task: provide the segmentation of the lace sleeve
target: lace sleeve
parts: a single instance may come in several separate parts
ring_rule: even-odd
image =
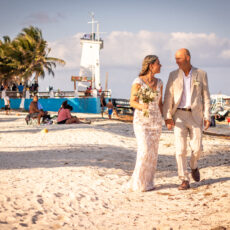
[[[163,85],[163,81],[160,79],[158,79],[158,88],[160,89]]]
[[[137,78],[133,81],[132,85],[137,84],[143,85],[142,84],[142,82],[140,78],[139,77]]]

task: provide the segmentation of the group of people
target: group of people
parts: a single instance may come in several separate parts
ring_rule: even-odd
[[[105,107],[107,107],[108,111],[107,110],[109,119],[112,119],[112,116],[114,108],[113,104],[111,99],[108,100],[108,103],[106,103],[105,96],[104,92],[101,92],[100,98],[101,114],[102,118],[104,117]]]
[[[6,89],[6,90],[13,91],[23,92],[24,85],[23,87],[22,83],[18,83],[20,84],[18,85],[15,83],[11,84],[13,85],[7,86],[3,84],[1,84],[0,91],[2,91]]]
[[[83,123],[85,124],[89,124],[92,122],[82,118],[78,118],[77,116],[72,116],[71,113],[72,109],[73,111],[73,107],[72,106],[68,104],[67,100],[63,102],[58,112],[57,119],[57,124],[75,124],[73,123],[79,124]],[[41,103],[39,103],[37,94],[33,97],[33,101],[30,104],[29,109],[29,113],[26,117],[25,120],[27,124],[29,123],[30,119],[37,119],[38,126],[39,124],[40,126],[41,120],[42,117],[42,122],[45,122],[45,120],[51,120],[51,118],[47,111],[44,111],[42,106]]]
[[[180,190],[185,190],[190,188],[190,179],[186,161],[187,151],[187,137],[190,137],[191,156],[190,161],[191,174],[194,181],[200,181],[200,174],[198,166],[198,162],[202,149],[202,131],[208,129],[210,125],[210,95],[208,85],[207,73],[204,71],[191,65],[191,56],[188,49],[183,48],[177,51],[175,55],[176,62],[179,68],[169,74],[169,76],[165,91],[164,102],[162,101],[163,83],[160,79],[155,77],[156,74],[160,73],[161,67],[160,61],[158,57],[154,55],[149,55],[145,57],[142,66],[139,77],[134,80],[131,91],[130,104],[135,109],[133,123],[138,148],[135,168],[131,178],[128,184],[128,189],[134,191],[149,191],[154,189],[154,178],[157,165],[158,149],[162,126],[162,115],[164,118],[166,126],[169,130],[174,130],[176,153],[176,158],[178,170],[178,175],[181,182],[178,188]],[[137,95],[140,88],[146,88],[151,90],[157,92],[155,100],[145,104]],[[150,116],[144,116],[144,110],[148,110]]]
[[[10,111],[10,101],[9,92],[6,91],[10,90],[13,91],[17,91],[22,95],[23,90],[23,86],[21,82],[17,87],[15,83],[13,83],[10,87],[6,85],[2,84],[0,88],[1,93],[1,97],[4,101],[4,107],[6,115],[9,115]]]

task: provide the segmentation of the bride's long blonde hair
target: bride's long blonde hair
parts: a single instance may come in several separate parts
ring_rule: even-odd
[[[147,55],[144,59],[142,63],[142,68],[140,74],[139,72],[139,76],[143,76],[147,74],[149,70],[149,65],[154,63],[158,58],[156,55]]]

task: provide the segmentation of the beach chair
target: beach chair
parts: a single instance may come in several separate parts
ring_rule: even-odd
[[[25,119],[25,120],[28,126],[29,125],[34,125],[32,126],[38,125],[38,121],[36,116],[32,116],[29,114],[28,114]]]

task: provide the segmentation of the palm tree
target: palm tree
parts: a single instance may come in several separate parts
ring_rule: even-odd
[[[14,64],[14,60],[12,57],[12,45],[10,37],[6,36],[4,36],[3,39],[3,41],[0,40],[0,78],[3,83],[6,85],[9,80],[14,75],[15,71]]]
[[[21,33],[17,36],[14,42],[19,45],[21,54],[22,54],[23,58],[23,62],[21,66],[21,71],[19,71],[23,73],[21,76],[25,79],[23,80],[28,80],[34,73],[35,75],[35,81],[38,81],[38,77],[42,77],[43,78],[45,77],[45,73],[47,70],[48,74],[50,74],[54,76],[54,71],[52,69],[56,67],[56,63],[61,64],[65,64],[65,61],[61,59],[48,56],[51,50],[48,46],[47,42],[43,39],[41,30],[37,28],[31,26],[28,28],[24,28]]]
[[[28,28],[24,28],[20,34],[12,41],[7,36],[3,37],[3,41],[0,40],[0,78],[3,80],[13,80],[16,75],[17,82],[23,81],[25,84],[35,73],[35,80],[38,81],[38,77],[45,78],[45,71],[54,76],[53,68],[56,68],[56,63],[61,64],[65,64],[64,60],[52,57],[48,57],[51,50],[48,46],[47,42],[43,39],[41,30],[32,26]]]

